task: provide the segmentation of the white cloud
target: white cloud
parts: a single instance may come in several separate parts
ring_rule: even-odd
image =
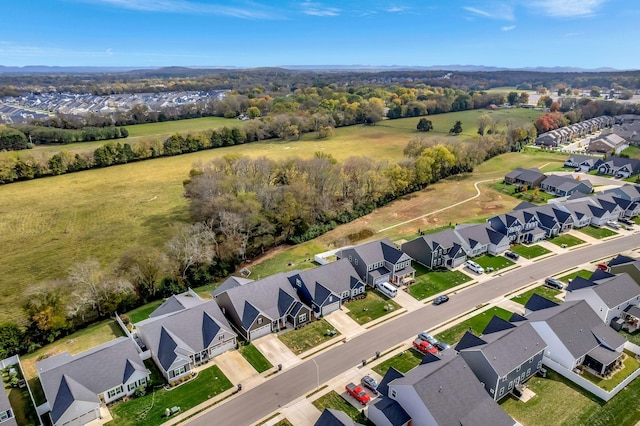
[[[594,15],[597,10],[609,0],[535,0],[525,4],[535,9],[548,16],[553,17],[584,17]]]
[[[513,25],[509,26],[505,26],[501,27],[501,31],[505,32],[510,31],[516,28],[516,25]]]
[[[501,2],[497,3],[493,2],[484,4],[482,9],[476,7],[468,6],[464,6],[463,9],[475,15],[492,19],[504,20],[511,21],[515,20],[513,8],[512,4],[502,3]]]
[[[109,5],[115,7],[137,11],[152,12],[194,14],[198,14],[228,16],[245,19],[272,19],[277,16],[263,6],[252,2],[245,2],[243,7],[233,7],[221,5],[200,3],[184,0],[79,0],[79,1],[97,4]]]
[[[324,17],[327,16],[337,16],[340,14],[341,10],[337,8],[330,7],[326,7],[319,3],[308,1],[301,3],[302,12],[307,15]]]
[[[393,6],[385,9],[386,12],[395,13],[400,13],[405,11],[406,9],[406,8],[398,6]]]

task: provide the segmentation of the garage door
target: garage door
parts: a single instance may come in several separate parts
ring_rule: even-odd
[[[270,333],[271,331],[271,325],[270,323],[262,327],[250,331],[250,340],[252,340],[261,337]]]
[[[213,349],[210,356],[214,357],[222,353],[235,348],[235,343],[233,339],[232,339],[227,342]]]
[[[333,303],[322,306],[321,313],[323,316],[328,314],[339,309],[340,305],[340,301],[339,300]]]
[[[64,423],[64,426],[82,426],[100,417],[98,415],[95,409],[91,411],[86,413],[70,421]]]

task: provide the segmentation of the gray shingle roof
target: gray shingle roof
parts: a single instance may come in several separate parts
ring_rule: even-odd
[[[402,426],[406,424],[411,418],[398,402],[392,399],[385,396],[381,396],[373,405],[383,413],[392,426]]]
[[[210,294],[215,298],[218,295],[232,288],[236,287],[253,282],[253,280],[241,277],[232,276],[227,279]]]
[[[609,308],[613,308],[638,296],[640,296],[640,287],[626,272],[604,281],[600,282],[597,286],[593,287],[593,291],[602,299]]]
[[[320,417],[313,426],[362,426],[361,424],[354,421],[346,414],[343,412],[335,409],[325,408]]]
[[[300,279],[307,288],[315,301],[322,302],[329,294],[328,290],[338,295],[346,291],[349,291],[361,282],[357,273],[351,264],[347,259],[341,259],[334,262],[304,271],[300,272],[289,277],[290,282],[295,285],[296,279]]]
[[[350,249],[355,250],[362,259],[367,265],[378,262],[384,259],[394,264],[398,262],[411,259],[410,257],[395,247],[395,245],[387,238],[385,238],[351,247]],[[341,254],[339,257],[343,258],[345,256]]]
[[[194,297],[193,295],[187,292],[176,295],[173,295],[168,298],[155,310],[148,317],[156,317],[164,315],[181,310],[190,308],[199,304],[204,303],[204,300],[198,297]]]

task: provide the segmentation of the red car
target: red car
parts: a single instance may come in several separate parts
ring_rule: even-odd
[[[608,271],[609,269],[609,268],[606,264],[602,263],[601,263],[596,266],[596,268],[601,270],[604,271]]]
[[[355,398],[359,402],[363,405],[365,405],[370,402],[371,398],[362,387],[353,383],[349,383],[345,388],[349,394]]]
[[[417,339],[413,342],[413,346],[418,350],[424,354],[430,353],[433,354],[437,354],[438,350],[433,345],[428,342],[421,339]]]

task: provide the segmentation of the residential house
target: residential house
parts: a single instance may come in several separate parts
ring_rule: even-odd
[[[582,300],[586,301],[593,310],[601,319],[607,325],[611,324],[613,319],[621,316],[625,309],[629,306],[634,306],[640,304],[640,285],[626,273],[616,275],[606,274],[606,278],[595,281],[593,277],[588,280],[577,276],[568,286],[566,290],[565,301]]]
[[[598,194],[597,201],[603,201],[617,205],[620,209],[620,217],[632,218],[640,214],[640,202],[618,197],[616,192],[606,192]]]
[[[520,186],[526,186],[530,189],[540,186],[540,183],[547,177],[536,168],[526,169],[519,168],[505,175],[504,180],[505,183],[512,184]]]
[[[347,259],[341,259],[334,262],[301,272],[296,272],[288,276],[289,281],[296,290],[300,300],[312,308],[317,317],[326,315],[340,308],[344,302],[360,295],[364,295],[366,286]]]
[[[610,130],[615,134],[621,137],[627,141],[631,145],[640,145],[640,121],[636,120],[631,120],[633,121],[624,122],[617,125]]]
[[[467,331],[455,348],[466,362],[492,398],[497,401],[510,393],[542,368],[542,358],[547,345],[542,338],[530,324],[524,324],[519,327],[494,315],[484,330],[480,338]]]
[[[325,408],[319,418],[314,424],[314,426],[363,426],[350,418],[347,414],[342,411],[337,410],[329,408]]]
[[[421,236],[403,244],[401,247],[402,251],[421,264],[431,269],[446,268],[446,267],[453,268],[462,264],[467,260],[467,253],[463,242],[455,231],[450,229],[446,229],[435,233]]]
[[[169,297],[148,316],[152,318],[161,316],[193,307],[201,304],[205,301],[196,293],[190,289],[186,292]]]
[[[174,300],[178,299],[192,298],[187,307],[171,311],[167,310],[165,304],[171,300],[170,298],[145,320],[136,324],[137,333],[151,353],[152,358],[167,381],[171,383],[191,374],[195,367],[228,350],[235,349],[237,336],[222,313],[215,301],[201,299],[194,291],[191,295],[185,293],[175,296]],[[155,315],[158,311],[166,313],[162,315]]]
[[[619,255],[614,258],[608,263],[609,271],[613,274],[620,274],[625,273],[629,275],[636,283],[640,282],[640,259],[636,259],[621,255]]]
[[[5,426],[17,426],[17,422],[14,415],[13,410],[8,397],[7,393],[3,389],[0,393],[0,425]]]
[[[547,345],[542,363],[548,365],[551,361],[556,368],[564,368],[569,371],[582,367],[589,368],[598,374],[603,375],[613,369],[622,353],[626,340],[601,319],[585,300],[569,301],[559,304],[549,301],[543,306],[540,302],[541,296],[534,295],[525,306],[527,320],[544,340]],[[523,320],[517,324],[524,324]],[[538,299],[532,303],[532,299]]]
[[[569,176],[551,175],[543,180],[540,185],[540,188],[550,194],[560,197],[567,197],[575,192],[579,192],[585,194],[589,194],[593,191],[593,187],[590,181],[586,180],[577,180]]]
[[[521,209],[487,219],[488,224],[495,231],[507,236],[512,243],[534,243],[544,239],[548,232],[540,227],[540,222],[534,210],[528,209]]]
[[[426,356],[422,364],[403,375],[395,378],[386,384],[380,397],[368,409],[368,418],[377,426],[407,425],[418,426],[456,426],[465,425],[488,426],[512,426],[517,424],[487,393],[463,358],[451,350],[446,350],[438,357],[434,355]]]
[[[299,328],[311,322],[311,309],[300,301],[287,276],[282,272],[265,278],[229,288],[221,293],[214,292],[214,297],[224,314],[242,337],[249,341],[273,332],[279,331],[287,327]]]
[[[608,154],[611,153],[618,154],[629,146],[629,144],[625,139],[614,133],[603,133],[598,137],[591,140],[586,150],[587,152],[592,153]]]
[[[611,156],[607,158],[597,167],[598,173],[615,176],[620,176],[624,178],[639,174],[640,172],[640,161],[622,157]]]
[[[483,254],[486,252],[492,255],[498,255],[509,249],[509,238],[505,235],[494,231],[487,223],[482,224],[466,224],[456,225],[454,231],[466,247],[468,247],[467,252],[468,257],[475,257]]]
[[[348,259],[362,280],[367,284],[374,286],[383,282],[388,282],[398,286],[413,282],[415,278],[415,271],[411,266],[411,257],[395,247],[389,239],[385,238],[339,250],[336,254],[337,259]]]
[[[638,203],[640,202],[640,186],[631,184],[625,184],[625,185],[606,190],[601,192],[601,195],[612,195],[618,198],[633,202]]]
[[[583,172],[588,172],[597,168],[602,162],[601,158],[583,155],[573,154],[565,161],[564,166],[566,167],[570,167]]]
[[[132,395],[138,387],[147,385],[150,374],[139,355],[137,346],[131,338],[121,337],[104,344],[73,356],[67,352],[36,362],[36,367],[47,402],[46,406],[53,425],[83,425],[93,420],[101,418],[100,409],[103,404],[112,402],[125,396]]]

